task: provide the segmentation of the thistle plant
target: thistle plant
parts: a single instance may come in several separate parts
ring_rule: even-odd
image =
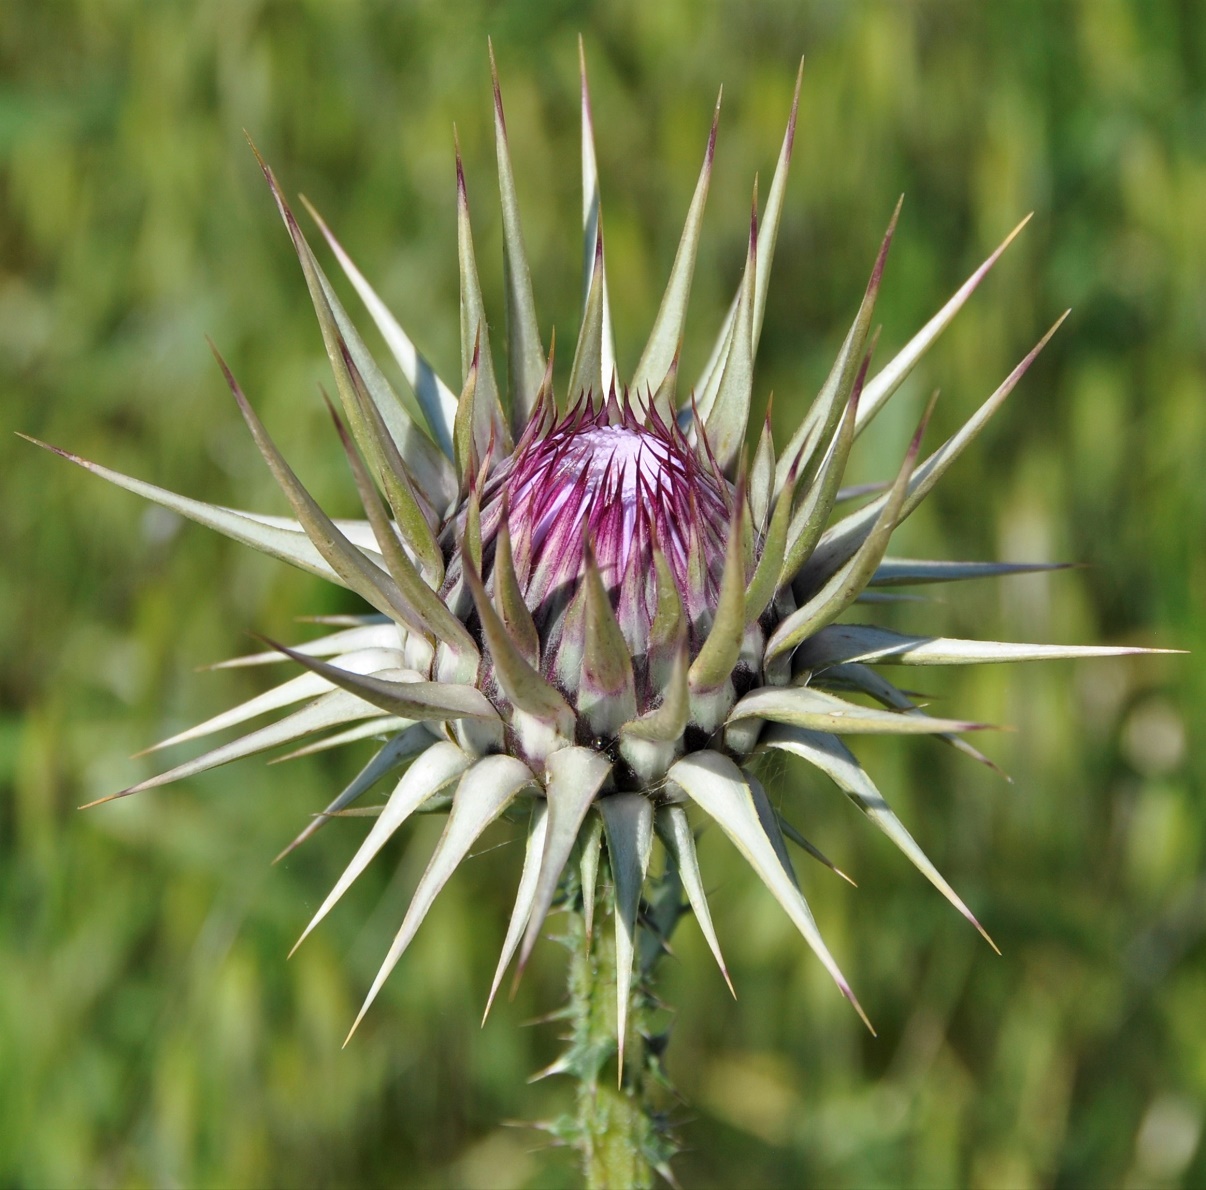
[[[360,1023],[443,887],[489,825],[502,816],[527,825],[525,858],[486,1011],[513,962],[521,972],[554,909],[564,910],[570,951],[569,1048],[549,1070],[578,1080],[577,1109],[548,1127],[581,1151],[591,1185],[643,1185],[674,1153],[665,1113],[654,969],[677,918],[689,908],[728,981],[696,854],[695,832],[710,819],[738,848],[865,1022],[867,1018],[827,947],[797,880],[787,842],[830,862],[775,810],[756,774],[761,756],[776,750],[800,757],[830,778],[985,938],[989,937],[897,817],[849,745],[864,734],[926,735],[988,764],[963,737],[982,725],[928,715],[881,668],[1114,655],[1138,650],[908,636],[860,622],[864,606],[905,587],[1048,569],[1047,564],[911,560],[887,555],[890,538],[997,411],[1053,333],[1052,327],[956,434],[922,457],[928,407],[894,475],[873,490],[841,487],[854,440],[903,383],[1024,225],[1024,220],[894,358],[872,375],[873,312],[897,218],[893,213],[857,312],[825,383],[789,441],[776,447],[767,421],[746,452],[755,368],[796,125],[799,83],[763,210],[755,190],[743,276],[702,374],[691,388],[679,383],[680,349],[713,164],[720,100],[664,297],[635,369],[621,373],[613,343],[590,103],[582,67],[582,128],[585,300],[567,385],[556,391],[553,342],[544,345],[524,244],[498,77],[494,72],[494,114],[505,262],[505,386],[495,363],[499,343],[479,285],[463,166],[456,159],[461,361],[459,394],[439,377],[314,210],[317,229],[390,350],[406,384],[398,393],[367,349],[267,165],[260,162],[312,296],[339,401],[332,415],[365,519],[332,521],[287,464],[221,357],[218,362],[256,444],[293,510],[288,518],[203,504],[61,451],[56,452],[119,486],[357,594],[368,608],[297,648],[278,644],[224,664],[254,667],[289,660],[306,671],[156,747],[176,746],[282,711],[284,716],[113,796],[154,788],[277,746],[304,742],[303,753],[374,739],[373,758],[281,854],[289,853],[386,778],[391,787],[355,857],[301,935],[314,930],[402,824],[417,813],[447,813],[446,826],[353,1027]]]

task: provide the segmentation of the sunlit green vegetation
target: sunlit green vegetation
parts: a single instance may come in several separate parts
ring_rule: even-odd
[[[814,864],[800,873],[819,920],[878,1029],[872,1040],[755,878],[715,830],[703,840],[714,914],[741,999],[732,1002],[691,920],[680,926],[663,990],[677,1010],[668,1066],[683,1094],[684,1186],[1199,1185],[1206,1181],[1205,755],[1196,742],[1206,705],[1206,87],[1206,5],[1183,3],[638,3],[208,3],[6,0],[0,20],[0,552],[0,1185],[558,1186],[573,1179],[571,1163],[505,1122],[553,1115],[564,1088],[524,1080],[554,1055],[556,1026],[519,1027],[559,1004],[564,952],[545,943],[517,995],[478,1027],[520,860],[508,829],[457,874],[352,1045],[338,1048],[436,837],[425,821],[388,851],[291,962],[284,955],[356,845],[363,822],[336,823],[284,864],[269,861],[364,759],[355,750],[267,767],[257,760],[87,813],[73,808],[153,771],[130,753],[259,689],[263,673],[193,671],[251,646],[248,630],[296,640],[295,615],[355,610],[350,596],[138,503],[12,437],[19,429],[180,491],[228,504],[284,511],[203,342],[212,335],[299,472],[331,509],[351,514],[356,500],[317,390],[327,370],[303,281],[242,134],[248,128],[291,193],[306,192],[446,375],[458,369],[452,123],[460,130],[485,286],[501,312],[501,270],[485,37],[495,37],[542,326],[572,345],[580,296],[576,34],[584,33],[593,84],[620,365],[632,366],[661,293],[721,82],[725,107],[684,370],[696,371],[740,273],[752,176],[773,166],[800,54],[807,56],[796,159],[771,292],[756,399],[771,391],[781,440],[824,377],[900,191],[906,199],[879,307],[883,352],[903,342],[1026,212],[1035,219],[861,446],[857,479],[892,471],[924,397],[940,386],[935,438],[964,419],[1068,305],[1074,313],[993,424],[898,538],[896,552],[955,558],[1070,559],[1085,569],[945,589],[946,601],[860,610],[905,629],[994,638],[1177,645],[1196,655],[920,675],[936,705],[1018,728],[985,744],[1014,784],[927,740],[862,750],[881,788],[1003,948],[999,959],[833,788],[793,765],[772,786],[794,821],[860,883],[854,891]]]

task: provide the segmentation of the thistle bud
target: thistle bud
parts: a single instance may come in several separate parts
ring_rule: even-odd
[[[788,751],[828,775],[978,929],[978,924],[891,809],[847,743],[864,734],[923,734],[984,761],[962,736],[980,725],[927,715],[879,666],[958,664],[1141,651],[909,637],[867,623],[862,605],[902,584],[943,582],[1043,568],[1037,565],[919,561],[887,556],[890,538],[996,411],[1047,341],[1050,331],[953,437],[922,458],[924,420],[883,487],[842,491],[851,445],[973,293],[1020,225],[890,363],[872,375],[870,323],[896,219],[894,214],[836,362],[796,432],[776,451],[768,416],[748,473],[743,466],[755,366],[795,130],[795,100],[764,207],[753,201],[743,276],[702,376],[680,397],[677,366],[713,160],[715,120],[663,301],[634,373],[617,373],[593,142],[583,75],[585,305],[567,390],[558,401],[537,317],[497,83],[495,115],[505,258],[508,385],[500,388],[474,253],[468,185],[458,156],[456,192],[462,357],[460,396],[437,375],[320,219],[319,231],[390,348],[412,394],[400,401],[333,290],[266,163],[261,166],[296,252],[318,317],[340,404],[336,422],[365,519],[333,522],[294,474],[223,363],[226,379],[259,448],[294,512],[285,520],[200,503],[66,455],[114,483],[356,593],[366,612],[296,649],[279,645],[228,664],[263,665],[288,657],[305,672],[160,746],[239,727],[265,712],[283,717],[114,796],[151,788],[272,747],[304,741],[305,752],[372,737],[379,745],[369,765],[289,846],[294,848],[384,778],[392,790],[352,862],[305,932],[314,928],[400,826],[417,811],[448,811],[448,823],[360,1015],[404,952],[442,886],[495,818],[522,813],[530,825],[522,877],[493,989],[518,951],[522,965],[540,932],[567,863],[580,851],[582,872],[595,872],[605,844],[615,883],[618,1020],[625,1021],[642,884],[656,833],[719,963],[687,812],[712,817],[745,856],[847,996],[855,1000],[819,932],[792,869],[787,840],[824,859],[769,800],[753,769],[764,751]]]

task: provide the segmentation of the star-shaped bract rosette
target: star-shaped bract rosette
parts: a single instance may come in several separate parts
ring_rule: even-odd
[[[286,744],[298,756],[371,738],[378,745],[369,762],[285,850],[294,848],[384,780],[393,783],[359,850],[302,935],[314,929],[405,821],[417,813],[446,812],[447,823],[360,1016],[406,949],[436,896],[486,828],[501,816],[525,819],[529,829],[517,896],[489,999],[514,958],[525,964],[570,864],[591,907],[604,847],[614,896],[618,1044],[622,1053],[644,884],[657,838],[723,972],[697,858],[693,822],[712,818],[755,870],[851,1002],[858,1003],[825,944],[796,878],[787,842],[830,864],[773,806],[754,771],[766,751],[790,752],[827,775],[978,930],[976,919],[923,853],[850,748],[863,734],[926,735],[989,763],[964,737],[982,725],[928,715],[888,676],[900,665],[955,665],[1123,654],[1143,649],[1026,644],[906,636],[847,619],[901,587],[1048,570],[1047,564],[925,561],[889,556],[890,537],[980,432],[1049,340],[1052,328],[956,433],[927,455],[922,450],[928,408],[893,477],[874,489],[841,487],[852,444],[960,310],[1021,228],[1021,223],[890,362],[872,371],[872,316],[897,218],[894,212],[858,310],[827,379],[789,442],[777,450],[768,418],[747,464],[746,444],[757,356],[795,132],[799,84],[764,207],[753,201],[744,274],[701,377],[685,388],[678,367],[716,141],[719,101],[665,295],[635,370],[620,374],[612,334],[591,110],[582,66],[584,310],[566,389],[556,392],[527,263],[500,91],[495,73],[495,126],[504,241],[506,384],[501,386],[475,259],[464,170],[456,163],[462,374],[458,393],[438,375],[314,211],[316,226],[406,379],[399,394],[370,354],[266,164],[262,168],[301,263],[334,375],[339,411],[332,411],[365,519],[332,521],[289,467],[223,362],[229,388],[294,515],[269,516],[205,504],[58,452],[123,488],[356,593],[368,609],[295,649],[279,645],[223,664],[255,667],[291,659],[306,672],[157,746],[168,747],[273,717],[258,728],[113,796],[127,796]]]

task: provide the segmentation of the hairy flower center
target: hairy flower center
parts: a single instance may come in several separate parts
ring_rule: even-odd
[[[633,667],[638,708],[643,711],[661,697],[664,677],[653,657],[671,646],[652,637],[659,606],[678,601],[692,657],[702,646],[716,613],[735,498],[734,489],[705,452],[697,451],[673,422],[635,411],[625,400],[594,411],[582,403],[556,420],[548,413],[509,457],[496,464],[480,492],[482,572],[490,598],[497,603],[508,580],[499,572],[499,534],[505,514],[515,585],[532,618],[539,641],[539,664],[545,676],[572,698],[578,688],[585,644],[586,572],[592,555]],[[461,561],[455,543],[443,590],[451,598],[461,583]],[[452,542],[464,540],[467,512],[463,507],[452,525]],[[473,627],[477,617],[470,601],[462,601],[459,612]]]
[[[642,497],[654,491],[662,473],[673,466],[671,452],[666,443],[645,432],[619,427],[591,427],[569,439],[563,452],[542,459],[532,473],[524,477],[529,491],[542,486],[557,493],[547,507],[533,509],[536,519],[533,531],[534,545],[539,549],[557,515],[575,495],[574,481],[580,474],[583,480],[581,499],[593,504],[597,500],[616,502],[621,510],[618,546],[620,572],[625,568],[631,553],[639,507]]]
[[[517,572],[527,604],[539,623],[556,617],[581,580],[587,543],[591,547],[631,649],[641,652],[656,603],[654,550],[659,548],[665,556],[688,615],[693,620],[715,604],[732,497],[730,485],[700,461],[676,429],[656,423],[642,427],[629,412],[620,424],[609,424],[605,413],[571,416],[516,454],[509,476],[499,485],[496,501],[506,501]]]

